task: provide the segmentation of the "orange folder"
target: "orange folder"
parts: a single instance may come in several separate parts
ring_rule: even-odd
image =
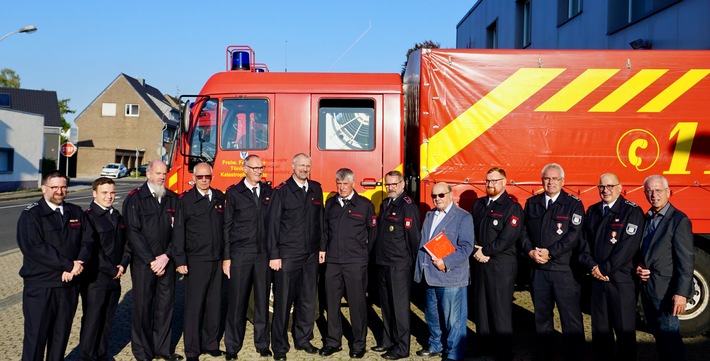
[[[439,258],[443,258],[447,256],[455,251],[453,244],[449,241],[448,237],[442,232],[440,232],[431,240],[424,245],[425,250],[433,257]]]

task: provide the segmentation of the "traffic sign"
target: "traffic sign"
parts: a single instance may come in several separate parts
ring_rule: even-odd
[[[76,153],[77,149],[77,148],[73,143],[69,142],[66,142],[61,145],[60,153],[66,157],[71,157]]]

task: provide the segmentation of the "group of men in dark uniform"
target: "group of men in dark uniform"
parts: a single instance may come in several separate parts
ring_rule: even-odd
[[[63,359],[80,293],[83,303],[80,355],[82,360],[103,360],[120,291],[120,280],[130,260],[133,289],[131,348],[137,360],[180,360],[169,340],[175,292],[175,270],[185,278],[184,350],[188,361],[205,354],[236,360],[244,344],[247,306],[252,288],[254,293],[254,342],[258,355],[286,361],[290,312],[293,308],[293,348],[326,357],[342,350],[341,297],[347,296],[353,333],[349,357],[363,358],[367,331],[366,293],[369,255],[374,252],[384,331],[373,350],[391,361],[410,357],[409,308],[413,267],[422,240],[419,208],[404,191],[404,178],[398,170],[385,174],[386,196],[377,215],[370,200],[354,192],[354,173],[343,167],[335,175],[337,194],[324,203],[321,184],[310,179],[311,158],[302,152],[292,158],[293,175],[273,189],[261,179],[264,163],[256,154],[244,158],[244,178],[224,193],[211,187],[212,167],[204,162],[194,166],[194,188],[178,196],[164,187],[167,166],[161,161],[150,162],[146,183],[130,192],[123,205],[123,218],[113,207],[116,187],[111,179],[99,178],[93,184],[94,200],[86,211],[65,201],[68,178],[56,171],[43,176],[42,198],[25,209],[18,223],[18,243],[23,254],[25,335],[22,360],[55,360]],[[622,198],[620,180],[612,173],[601,175],[598,187],[601,201],[585,210],[579,199],[563,190],[564,170],[554,162],[542,168],[543,193],[528,198],[524,208],[505,191],[507,177],[503,168],[491,168],[485,176],[486,196],[475,201],[471,212],[475,234],[471,276],[472,313],[481,342],[477,352],[511,360],[513,296],[519,250],[532,261],[531,292],[535,310],[537,359],[550,359],[553,312],[556,303],[561,317],[566,359],[579,358],[584,343],[579,284],[570,265],[576,262],[592,277],[592,322],[595,359],[632,359],[636,358],[635,333],[636,284],[640,278],[643,303],[663,358],[685,358],[676,320],[690,294],[692,267],[692,237],[688,218],[668,203],[669,185],[662,176],[650,176],[643,185],[651,207],[646,220],[639,206]],[[324,278],[328,330],[321,350],[312,344],[316,307],[319,264],[326,264]],[[219,349],[222,273],[228,278],[228,305],[225,330],[226,353]],[[272,282],[274,301],[270,330],[268,306]],[[420,355],[441,356],[425,348]]]

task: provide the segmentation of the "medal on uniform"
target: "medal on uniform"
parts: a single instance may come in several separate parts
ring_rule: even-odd
[[[613,245],[617,243],[617,239],[615,237],[617,234],[616,230],[611,232],[612,238],[610,239],[610,243]]]
[[[557,223],[557,228],[558,228],[556,232],[557,234],[561,235],[563,233],[562,228],[562,223]]]
[[[493,225],[496,226],[498,225],[498,220],[493,220]]]
[[[394,230],[394,228],[391,224],[389,227],[389,230],[390,232]]]

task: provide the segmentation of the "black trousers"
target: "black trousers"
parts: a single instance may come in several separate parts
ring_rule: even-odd
[[[513,323],[512,316],[514,285],[517,272],[517,263],[503,263],[499,264],[489,263],[483,264],[472,260],[473,267],[472,282],[473,301],[472,306],[473,318],[476,325],[476,331],[479,337],[481,347],[485,353],[492,353],[502,359],[509,358],[510,351],[513,340]]]
[[[269,298],[271,290],[272,272],[268,265],[269,260],[267,253],[241,253],[231,259],[229,286],[229,301],[226,318],[225,343],[227,352],[239,352],[243,346],[247,319],[246,315],[249,303],[250,296],[253,287],[254,309],[253,325],[254,329],[254,344],[257,349],[268,348],[270,343],[269,332]]]
[[[410,352],[410,297],[412,278],[412,269],[411,265],[390,266],[378,265],[378,285],[383,321],[383,337],[379,345],[390,349],[390,351],[400,356],[408,357]]]
[[[537,338],[536,351],[538,359],[551,359],[550,353],[554,348],[552,344],[552,336],[554,332],[553,315],[553,310],[556,303],[560,315],[564,344],[563,356],[567,360],[579,360],[584,347],[584,332],[580,304],[580,286],[574,278],[571,271],[552,271],[535,269],[532,274],[531,283],[531,290],[534,307],[534,314]]]
[[[221,293],[222,270],[221,260],[201,262],[190,261],[188,265],[188,274],[184,276],[185,284],[184,335],[184,349],[186,357],[198,357],[202,351],[215,350],[219,349],[220,339]]]
[[[152,359],[156,356],[172,354],[174,348],[170,344],[171,325],[175,295],[175,268],[174,263],[171,259],[166,266],[164,275],[158,278],[148,265],[135,262],[131,263],[131,274],[133,295],[131,345],[133,355],[137,359]]]
[[[22,306],[24,318],[24,332],[22,361],[58,361],[63,360],[71,330],[72,323],[78,303],[78,286],[49,288],[25,286],[23,290],[23,302]],[[46,358],[44,357],[46,348]]]
[[[81,320],[80,343],[79,347],[80,353],[80,360],[84,361],[105,359],[113,322],[121,292],[121,288],[100,283],[93,283],[88,285],[83,285],[80,292],[82,300],[82,304],[83,314]]]
[[[313,339],[313,330],[315,319],[316,293],[318,278],[318,253],[309,254],[282,259],[282,268],[274,273],[274,311],[271,334],[273,351],[279,353],[285,353],[289,351],[290,347],[287,334],[290,308],[293,304],[293,340],[295,345],[300,347],[305,345]]]
[[[636,360],[636,299],[635,286],[634,282],[622,283],[616,283],[593,280],[591,288],[592,343],[595,360]],[[617,358],[614,353],[616,347]]]
[[[325,346],[340,347],[342,338],[342,325],[340,308],[342,296],[346,294],[350,312],[350,319],[353,335],[352,350],[364,350],[366,345],[367,327],[367,304],[366,300],[367,278],[367,263],[340,264],[334,263],[327,263],[324,280],[325,285],[327,310],[327,335],[325,339]]]

